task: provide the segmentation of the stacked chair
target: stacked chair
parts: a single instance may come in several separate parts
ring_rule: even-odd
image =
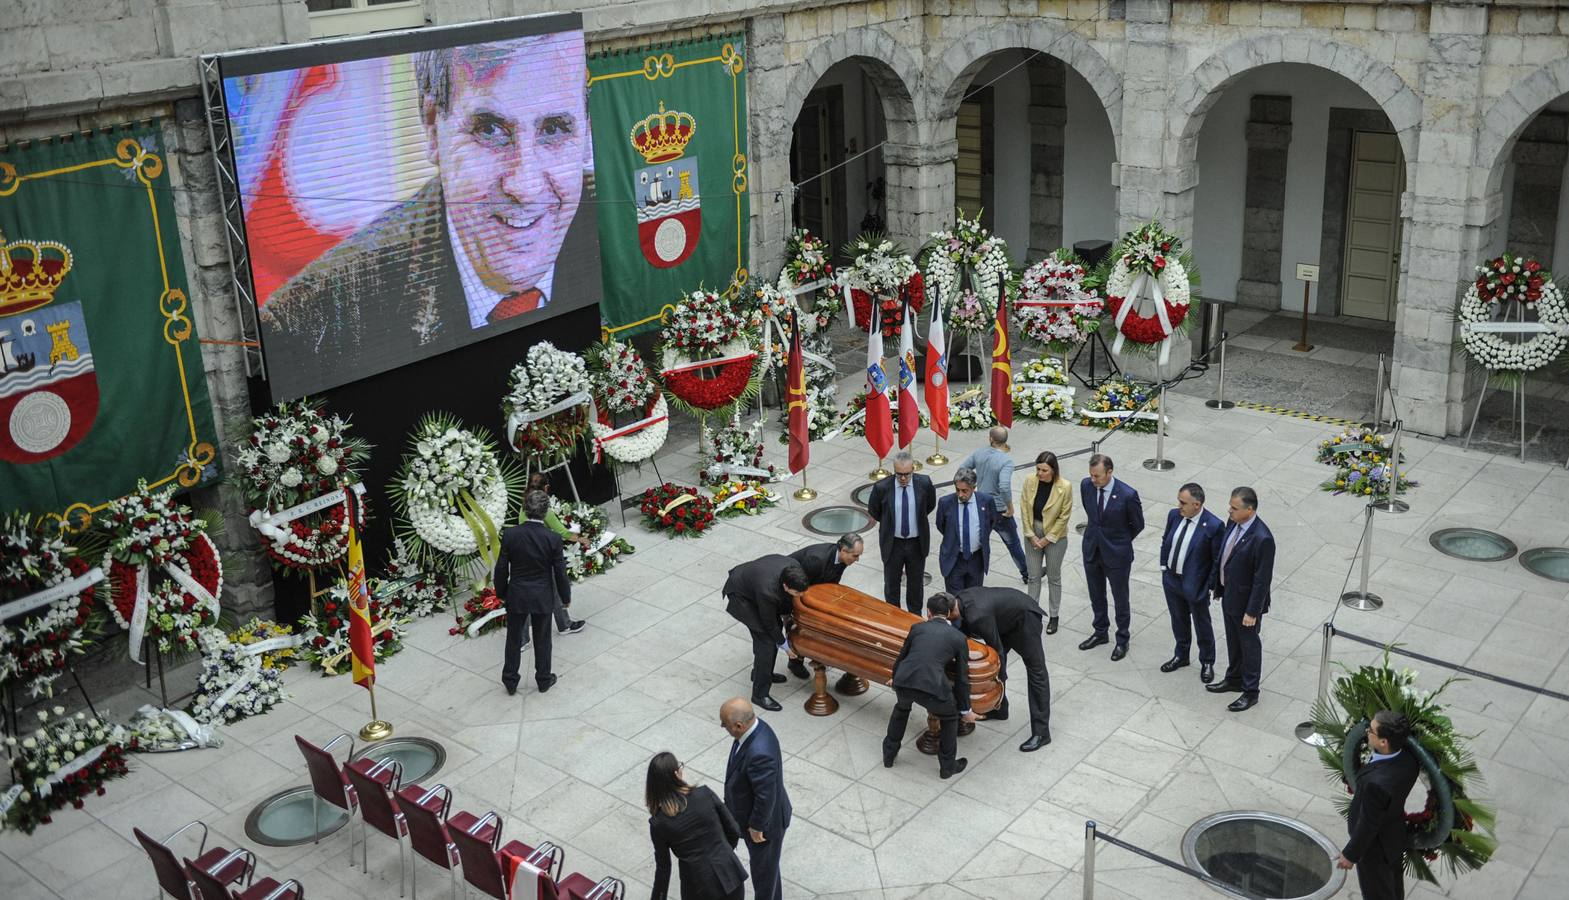
[[[152,863],[160,890],[160,897],[167,895],[179,900],[303,900],[304,892],[299,882],[292,879],[281,883],[270,877],[254,880],[256,858],[250,850],[242,848],[232,850],[222,847],[207,848],[208,828],[202,821],[192,821],[160,841],[150,836],[139,828],[133,828],[133,833]],[[180,862],[170,846],[176,838],[192,828],[200,828],[201,836],[194,859],[185,856]]]

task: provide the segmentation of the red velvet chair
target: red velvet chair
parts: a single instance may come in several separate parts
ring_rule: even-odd
[[[403,838],[408,835],[407,821],[395,795],[401,786],[401,765],[392,759],[375,760],[361,759],[344,764],[342,771],[357,794],[363,827],[375,829],[393,839],[398,847],[400,871],[400,897],[406,896],[405,880],[408,871]],[[362,870],[368,874],[368,832],[362,836]]]
[[[574,873],[557,883],[557,900],[624,900],[625,887],[623,882],[619,879],[607,876],[596,883],[581,874]]]
[[[304,894],[303,886],[295,878],[281,882],[266,876],[252,883],[242,891],[231,888],[225,883],[196,867],[194,862],[186,858],[185,863],[187,870],[191,876],[201,900],[303,900]],[[250,866],[254,870],[255,856],[248,850],[235,851],[248,858]]]
[[[168,845],[187,830],[198,827],[202,830],[195,861],[190,861],[191,867],[224,884],[234,884],[244,880],[248,885],[254,869],[254,857],[249,864],[244,858],[249,851],[241,850],[232,851],[222,847],[206,848],[208,829],[202,821],[191,821],[160,841],[153,838],[137,827],[133,827],[134,835],[152,862],[160,889],[160,898],[166,894],[178,900],[197,900],[192,893],[192,880],[178,858]]]
[[[451,790],[444,785],[439,784],[427,789],[415,784],[405,787],[397,793],[398,806],[405,816],[411,846],[414,852],[448,871],[452,880],[452,897],[458,897],[458,869],[460,857],[449,835],[446,823],[451,802]],[[412,870],[412,895],[417,900],[417,865]]]
[[[560,874],[563,862],[563,850],[548,841],[535,848],[516,840],[501,846],[501,824],[498,813],[492,811],[479,818],[468,812],[461,811],[448,818],[447,830],[460,856],[464,880],[486,896],[500,900],[557,900],[556,880]],[[528,877],[533,872],[532,892],[528,880],[518,883],[518,876]]]
[[[343,810],[351,818],[346,825],[349,837],[349,864],[353,866],[354,830],[354,815],[358,810],[358,797],[330,750],[341,741],[348,740],[348,759],[353,757],[354,743],[350,734],[342,733],[321,747],[296,734],[295,740],[305,759],[313,788],[313,814],[316,843],[320,843],[320,828],[319,821],[320,803],[324,801]],[[362,840],[364,835],[361,822]]]

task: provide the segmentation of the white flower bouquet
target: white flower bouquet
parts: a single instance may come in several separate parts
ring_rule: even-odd
[[[204,654],[196,694],[188,710],[197,721],[205,723],[221,722],[229,723],[266,712],[284,699],[281,678],[282,666],[269,665],[264,652],[253,651],[248,645],[234,642],[221,631],[214,629],[204,637]],[[259,643],[250,646],[265,646]]]
[[[16,829],[30,835],[38,826],[52,823],[52,812],[68,805],[80,809],[89,796],[105,794],[104,784],[128,773],[125,751],[136,747],[135,740],[122,727],[83,713],[68,715],[57,705],[52,711],[38,710],[40,727],[29,735],[4,739],[11,756],[12,786],[0,796],[0,829]]]
[[[52,695],[53,682],[63,673],[69,656],[80,654],[90,642],[89,635],[97,630],[93,612],[103,574],[80,556],[76,548],[66,544],[58,529],[43,529],[28,515],[20,513],[7,516],[0,524],[0,606],[29,597],[49,600],[32,610],[0,622],[0,687],[26,687],[29,696]]]
[[[1015,414],[1042,421],[1071,419],[1075,416],[1074,389],[1068,386],[1068,379],[1060,361],[1054,358],[1044,357],[1026,362],[1013,376],[1014,387],[1013,394]]]
[[[1004,286],[1011,281],[1012,273],[1006,242],[980,225],[979,214],[967,220],[962,211],[957,211],[953,228],[932,233],[922,253],[922,261],[926,279],[942,298],[949,317],[947,323],[953,331],[975,335],[986,334],[992,330]]]
[[[400,472],[388,489],[399,517],[395,530],[413,560],[422,566],[438,566],[455,572],[500,543],[498,536],[512,504],[522,497],[522,477],[515,461],[498,459],[494,442],[465,427],[451,414],[436,412],[427,414],[415,429]]]
[[[515,366],[511,373],[508,392],[502,401],[502,411],[513,447],[536,467],[549,467],[567,458],[588,429],[591,382],[584,360],[576,354],[560,350],[549,342],[539,342],[529,349],[526,361]]]

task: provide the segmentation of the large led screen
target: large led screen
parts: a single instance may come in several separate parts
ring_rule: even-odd
[[[330,388],[477,341],[601,299],[583,32],[578,15],[554,15],[238,54],[219,60],[267,373],[275,401]]]

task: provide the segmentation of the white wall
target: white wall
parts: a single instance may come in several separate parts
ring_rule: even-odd
[[[1246,162],[1245,127],[1253,94],[1288,95],[1293,98],[1291,143],[1288,152],[1281,266],[1281,310],[1302,310],[1302,284],[1294,278],[1296,263],[1324,264],[1320,259],[1327,132],[1330,108],[1378,108],[1374,100],[1348,79],[1315,67],[1296,64],[1275,64],[1250,71],[1232,84],[1210,110],[1200,134],[1198,155],[1199,181],[1195,203],[1194,240],[1191,248],[1202,277],[1202,296],[1233,301],[1240,272]],[[1312,295],[1312,311],[1318,312],[1316,285]]]
[[[1024,56],[1024,51],[1010,51],[998,54],[973,81],[970,90],[989,83],[993,93],[993,131],[991,137],[994,167],[993,194],[989,200],[993,221],[993,230],[1008,243],[1014,265],[1025,265],[1029,249],[1031,137],[1027,111],[1030,95],[1027,67],[1020,64]]]
[[[1067,110],[1065,132],[1064,177],[1063,244],[1068,247],[1079,241],[1101,239],[1115,242],[1119,235],[1116,230],[1116,197],[1111,174],[1116,163],[1115,147],[1110,122],[1101,101],[1087,81],[1070,68],[1067,72],[1066,89]]]

